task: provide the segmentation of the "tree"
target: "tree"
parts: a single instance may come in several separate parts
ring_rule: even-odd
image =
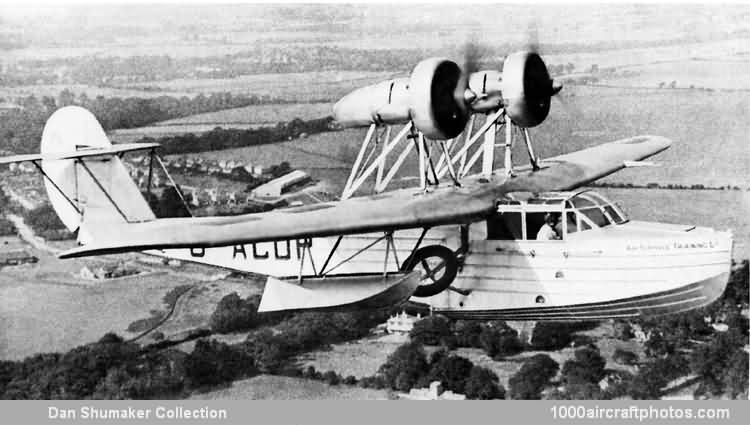
[[[743,350],[736,350],[729,360],[723,376],[723,383],[727,394],[731,397],[735,399],[739,398],[743,399],[747,399],[748,389],[748,366],[749,360],[748,353]]]
[[[430,365],[429,377],[429,381],[440,381],[445,389],[458,393],[464,393],[466,380],[474,366],[472,362],[466,358],[454,355],[441,356],[435,363]]]
[[[554,377],[559,369],[559,364],[547,355],[543,354],[538,354],[526,360],[519,371],[509,379],[510,392],[513,399],[539,399],[541,391],[553,376]]]
[[[657,361],[652,361],[642,366],[630,382],[627,392],[630,397],[637,400],[655,400],[660,398],[661,394],[661,389],[669,382],[663,374]]]
[[[725,375],[730,367],[730,365],[737,365],[732,363],[736,352],[742,350],[744,339],[738,331],[730,331],[718,334],[705,344],[702,344],[691,353],[690,360],[690,367],[691,371],[701,377],[701,379],[707,391],[713,394],[720,394],[723,392],[725,383]],[[748,369],[745,364],[744,369]],[[737,373],[741,371],[733,371]]]
[[[390,355],[385,363],[379,368],[379,374],[383,377],[384,381],[390,388],[401,391],[409,391],[420,378],[428,372],[428,365],[423,347],[417,342],[409,342],[400,346]]]
[[[460,347],[481,347],[480,337],[483,327],[480,322],[473,320],[457,320],[454,325],[454,333],[456,337],[456,344]]]
[[[248,329],[257,325],[257,309],[258,305],[257,301],[258,297],[251,297],[243,301],[235,291],[221,299],[211,316],[210,321],[211,328],[214,332],[225,333]]]
[[[567,324],[554,322],[540,322],[536,324],[532,333],[531,344],[534,349],[543,350],[553,350],[563,348],[569,345],[571,341],[571,332]]]
[[[604,378],[606,361],[600,354],[598,349],[590,347],[585,347],[580,349],[576,350],[573,360],[569,360],[564,363],[562,370],[562,379],[566,386],[569,384],[597,383]]]
[[[644,345],[647,356],[652,357],[656,357],[673,354],[677,348],[674,343],[663,336],[662,332],[658,331],[653,331]]]
[[[481,346],[489,356],[493,358],[516,354],[522,350],[523,346],[518,337],[518,332],[508,326],[503,322],[497,322],[490,325],[483,325],[479,338]]]
[[[465,387],[465,394],[467,398],[480,400],[501,399],[505,399],[505,389],[500,385],[498,376],[492,371],[486,368],[478,366],[474,366],[466,380]]]
[[[567,385],[565,386],[563,391],[556,389],[550,392],[546,399],[553,400],[600,400],[605,398],[605,395],[597,384],[587,382],[580,382]]]
[[[224,343],[214,340],[201,339],[196,342],[194,349],[185,360],[185,367],[186,375],[192,386],[214,385],[232,380],[238,377],[252,375],[258,371],[253,365],[253,359],[249,357],[245,351],[231,347]]]
[[[439,315],[433,315],[424,318],[416,322],[409,334],[412,340],[423,345],[439,345],[447,338],[453,335],[451,329],[449,320],[443,316]]]
[[[273,373],[281,367],[289,356],[290,352],[285,339],[276,335],[269,329],[263,329],[262,331],[251,333],[246,340],[244,344],[244,350],[255,365],[261,372],[269,373]]]
[[[624,365],[635,365],[638,361],[638,355],[632,352],[618,348],[613,352],[613,359],[616,363]]]

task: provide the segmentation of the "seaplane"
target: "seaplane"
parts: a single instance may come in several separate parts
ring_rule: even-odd
[[[45,125],[39,154],[7,156],[0,163],[31,161],[43,176],[49,200],[65,226],[76,234],[78,245],[58,255],[67,258],[135,252],[267,275],[259,311],[337,310],[386,308],[406,303],[451,317],[472,319],[541,320],[563,321],[634,317],[675,313],[705,306],[722,295],[731,269],[732,232],[696,226],[630,220],[619,206],[584,186],[624,168],[648,165],[644,160],[669,148],[671,141],[661,136],[639,135],[548,158],[537,157],[528,131],[546,120],[552,99],[563,87],[552,79],[539,53],[521,50],[505,57],[502,70],[472,70],[444,57],[420,61],[408,76],[359,88],[335,103],[332,114],[340,127],[368,129],[339,200],[235,216],[157,218],[123,164],[123,155],[135,151],[149,152],[152,167],[166,171],[153,143],[112,144],[93,114],[72,105],[56,111]],[[408,187],[395,187],[394,178],[408,159],[416,170]],[[517,136],[522,136],[529,164],[513,164],[512,146]],[[495,147],[505,148],[502,167],[495,168]],[[499,133],[505,135],[502,144],[495,143]]]

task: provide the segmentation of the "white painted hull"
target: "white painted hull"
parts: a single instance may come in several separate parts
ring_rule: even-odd
[[[710,229],[695,229],[685,233],[684,227],[634,222],[625,225],[582,233],[564,241],[545,242],[531,241],[478,241],[472,244],[472,250],[453,286],[471,292],[466,296],[449,290],[424,300],[411,300],[431,306],[433,310],[450,316],[483,319],[496,318],[520,320],[578,320],[628,317],[674,313],[704,306],[712,302],[722,294],[727,282],[731,265],[731,235],[726,232],[716,232]]]
[[[628,223],[574,234],[564,241],[521,241],[487,240],[482,222],[471,226],[470,249],[452,286],[469,293],[465,295],[447,290],[428,298],[411,297],[411,301],[447,315],[482,319],[493,318],[537,320],[599,319],[670,313],[696,308],[710,303],[720,296],[726,285],[731,264],[731,234],[710,229],[680,226],[641,222]],[[149,252],[153,254],[214,265],[230,269],[279,276],[297,276],[300,271],[300,258],[305,243],[292,241],[233,247],[208,248],[198,252],[185,249]],[[415,245],[420,231],[396,231],[395,238],[397,263],[391,250],[388,263],[384,263],[386,246],[383,240],[332,271],[331,275],[392,272],[397,271]],[[312,276],[321,269],[337,238],[315,238],[301,269],[303,275]],[[344,238],[325,269],[330,270],[382,235],[372,234]],[[438,244],[457,249],[459,244],[457,226],[431,229],[420,246]]]

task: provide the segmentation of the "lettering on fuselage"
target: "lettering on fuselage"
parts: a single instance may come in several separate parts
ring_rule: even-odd
[[[712,249],[718,247],[718,241],[712,240],[699,240],[697,241],[675,241],[671,243],[657,244],[650,244],[628,245],[626,246],[626,250],[631,251],[645,250],[649,251],[656,250],[662,250],[666,251],[674,249],[676,250],[681,249]]]
[[[284,241],[277,241],[273,242],[273,247],[274,259],[279,260],[292,260],[292,241],[286,240]],[[253,242],[250,246],[250,251],[254,260],[263,260],[271,258],[269,249],[264,249]],[[295,240],[295,246],[296,260],[302,259],[303,250],[312,247],[312,239],[307,238]],[[248,250],[246,244],[233,245],[232,257],[233,261],[239,257],[243,259],[248,259]],[[190,248],[190,255],[195,258],[205,257],[205,248]]]

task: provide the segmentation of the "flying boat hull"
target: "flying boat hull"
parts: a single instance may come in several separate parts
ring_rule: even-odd
[[[732,238],[730,232],[718,232],[711,229],[640,222],[631,222],[620,226],[582,233],[565,241],[479,241],[475,243],[453,285],[459,291],[446,291],[426,299],[411,298],[414,303],[450,317],[468,319],[537,320],[595,320],[609,318],[628,318],[676,313],[706,306],[721,296],[727,284],[731,263]]]

